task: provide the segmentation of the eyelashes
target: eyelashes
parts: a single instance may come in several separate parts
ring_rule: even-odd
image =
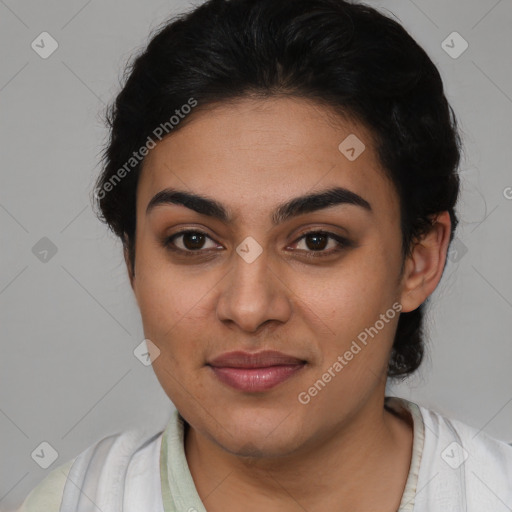
[[[163,239],[162,244],[165,248],[180,256],[191,257],[204,257],[207,252],[220,251],[219,247],[207,248],[200,247],[193,249],[189,249],[183,244],[183,240],[190,234],[189,242],[195,243],[200,245],[204,241],[209,240],[216,243],[213,239],[204,232],[197,229],[183,230]],[[327,241],[327,245],[331,240],[335,243],[334,247],[328,250],[321,248],[317,250],[313,249],[293,249],[308,258],[318,258],[331,256],[340,252],[346,249],[355,246],[353,242],[337,234],[323,230],[312,230],[304,233],[291,244],[295,245],[302,241],[314,238],[323,241]],[[179,238],[184,248],[177,247],[176,242]]]

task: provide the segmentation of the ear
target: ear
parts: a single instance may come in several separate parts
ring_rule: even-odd
[[[401,298],[402,312],[409,312],[418,308],[433,292],[437,286],[442,276],[446,259],[450,236],[451,224],[450,216],[448,210],[433,216],[433,225],[429,232],[416,242],[410,256],[405,263],[404,274],[402,278]]]

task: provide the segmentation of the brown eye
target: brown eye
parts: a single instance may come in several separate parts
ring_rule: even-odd
[[[330,237],[322,233],[312,233],[314,234],[309,234],[304,237],[304,239],[308,248],[315,251],[318,250],[323,250],[326,246]]]
[[[205,235],[201,233],[197,232],[187,232],[182,235],[183,239],[182,240],[184,246],[188,249],[192,250],[197,249],[201,249],[204,243],[205,239]]]
[[[302,235],[295,244],[299,245],[303,240],[306,247],[305,249],[299,249],[299,251],[304,252],[309,257],[316,257],[329,256],[353,245],[350,241],[340,236],[333,233],[322,231],[312,231]],[[333,242],[330,250],[324,250],[329,246],[329,241]]]
[[[214,244],[209,247],[205,247],[205,242],[209,240],[213,241],[205,232],[194,230],[184,230],[169,237],[164,240],[164,247],[174,251],[177,251],[189,255],[190,253],[199,252],[203,249],[210,249],[218,247]],[[177,243],[175,242],[181,238],[181,243]]]
[[[218,250],[224,248],[219,246],[205,233],[198,230],[184,230],[164,239],[162,243],[165,248],[181,255],[188,256],[199,256],[212,253],[208,249],[214,249]],[[354,245],[351,241],[333,233],[322,231],[312,231],[302,235],[294,244],[299,245],[303,242],[306,248],[297,248],[299,253],[303,253],[307,257],[327,257],[339,252]],[[210,246],[206,245],[208,241],[212,242]]]

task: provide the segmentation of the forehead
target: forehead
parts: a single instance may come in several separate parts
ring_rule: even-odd
[[[144,162],[137,193],[137,215],[142,215],[151,198],[163,189],[171,187],[213,197],[226,206],[240,218],[266,214],[276,205],[287,199],[335,186],[343,187],[365,198],[379,215],[387,215],[394,220],[398,211],[398,196],[380,166],[370,132],[361,124],[336,115],[328,108],[310,101],[296,98],[273,98],[262,100],[244,99],[201,110],[197,109],[182,127],[159,142],[148,154]]]

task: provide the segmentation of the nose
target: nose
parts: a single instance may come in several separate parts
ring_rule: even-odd
[[[292,310],[292,304],[291,297],[293,293],[276,267],[275,262],[271,262],[268,253],[264,250],[254,259],[245,257],[244,253],[233,253],[233,260],[231,270],[220,284],[221,288],[217,305],[217,316],[221,322],[235,324],[243,331],[254,333],[264,324],[275,322],[284,323],[289,320]]]

